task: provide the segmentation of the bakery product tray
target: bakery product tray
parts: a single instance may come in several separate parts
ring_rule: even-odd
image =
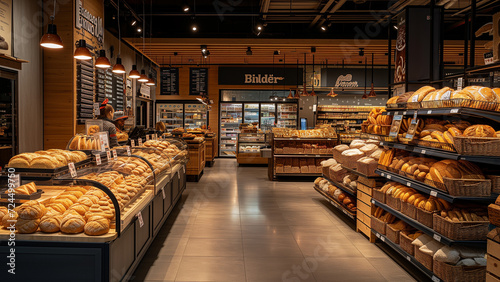
[[[34,200],[40,198],[42,194],[45,192],[41,189],[38,189],[37,192],[33,193],[29,195],[21,194],[15,194],[14,199],[14,201],[21,200]],[[13,198],[9,196],[7,189],[4,189],[0,194],[0,198],[5,199],[10,199]]]
[[[54,169],[50,169],[28,168],[14,168],[16,174],[20,174],[21,176],[40,177],[54,177],[65,174],[69,172],[69,166],[68,165],[60,167]],[[76,163],[75,164],[75,168],[78,169],[86,167],[91,164],[91,160],[92,159],[88,158],[84,160]],[[8,167],[5,167],[4,172],[6,174]]]

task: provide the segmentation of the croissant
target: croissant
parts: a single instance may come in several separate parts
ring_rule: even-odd
[[[42,217],[46,212],[44,205],[36,201],[28,201],[20,206],[17,210],[17,212],[20,218],[29,220],[38,219]]]

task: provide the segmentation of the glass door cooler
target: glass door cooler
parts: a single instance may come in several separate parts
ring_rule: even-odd
[[[201,104],[185,104],[185,117],[184,128],[189,129],[202,128],[203,126],[207,126],[207,110],[205,105]]]
[[[260,128],[261,128],[263,132],[270,132],[272,129],[272,127],[275,127],[276,117],[276,104],[272,103],[266,104],[262,103],[264,104],[261,104],[260,119]]]
[[[173,129],[178,128],[183,126],[184,104],[157,104],[156,114],[157,116],[157,122],[160,121],[164,122],[166,126],[168,132],[171,132]]]
[[[278,112],[277,127],[286,128],[290,128],[297,129],[297,105],[295,104],[278,104]]]
[[[239,126],[243,121],[243,103],[221,103],[220,108],[220,128],[219,157],[236,157],[236,147],[239,130]]]
[[[257,103],[248,103],[244,105],[244,123],[249,124],[255,123],[259,124],[259,104]]]

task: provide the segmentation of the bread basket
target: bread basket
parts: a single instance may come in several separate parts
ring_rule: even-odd
[[[491,156],[500,156],[500,138],[492,137],[465,137],[456,136],[454,139],[454,145],[457,152],[462,155],[468,155]]]
[[[400,232],[400,238],[399,243],[401,248],[406,252],[412,256],[414,256],[415,252],[415,246],[412,244],[413,240],[402,232]]]
[[[411,218],[416,219],[417,209],[413,204],[410,204],[406,202],[401,201],[401,212],[405,215]]]
[[[486,266],[457,266],[448,264],[444,262],[433,261],[433,273],[443,281],[463,282],[480,281],[485,281],[486,273]]]
[[[382,203],[386,204],[386,193],[382,192],[381,189],[372,189],[373,194],[372,198]]]
[[[419,248],[415,247],[414,258],[419,262],[425,267],[431,271],[433,271],[433,256],[423,253]]]
[[[373,216],[371,218],[371,228],[380,233],[381,234],[385,235],[386,233],[386,223]]]
[[[401,209],[401,202],[399,198],[396,198],[390,195],[387,195],[386,198],[386,204],[395,210],[400,211]]]
[[[487,178],[491,180],[491,192],[496,194],[500,194],[500,176],[498,175],[487,175]]]
[[[422,224],[432,229],[433,227],[433,215],[436,211],[429,212],[420,208],[417,208],[416,216],[416,220]]]
[[[449,194],[453,196],[478,197],[487,197],[491,195],[491,179],[455,179],[443,177],[444,185]]]
[[[399,244],[400,242],[400,237],[399,235],[401,230],[394,229],[394,228],[389,225],[387,225],[386,228],[386,235],[388,239],[392,242],[396,244]]]
[[[489,220],[493,225],[500,226],[500,206],[499,206],[495,204],[490,204],[488,207],[488,214]]]
[[[488,232],[489,221],[477,221],[455,222],[448,220],[437,214],[433,214],[433,227],[435,231],[450,239],[455,240],[465,241],[470,240],[486,240]]]

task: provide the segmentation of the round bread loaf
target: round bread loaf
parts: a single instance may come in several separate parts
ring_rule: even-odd
[[[19,207],[18,207],[16,211],[19,216],[19,218],[28,220],[32,220],[41,218],[46,212],[44,205],[36,201],[28,201],[23,204]]]
[[[497,136],[495,131],[491,126],[487,125],[471,125],[473,126],[469,126],[463,133],[463,136],[470,137],[493,137]]]
[[[50,216],[45,216],[41,218],[39,226],[41,231],[47,233],[52,233],[60,231],[60,227],[62,220],[62,215],[52,215]]]
[[[15,226],[16,226],[16,230],[20,233],[27,234],[36,232],[38,228],[40,221],[40,219],[25,219],[19,218],[16,223]]]
[[[433,87],[429,86],[423,86],[412,94],[409,98],[407,102],[409,103],[416,102],[421,102],[430,92],[437,90]]]
[[[110,224],[109,220],[101,216],[94,216],[90,218],[89,219],[87,223],[86,223],[84,227],[84,231],[86,235],[95,236],[106,234],[108,233],[110,228]]]

